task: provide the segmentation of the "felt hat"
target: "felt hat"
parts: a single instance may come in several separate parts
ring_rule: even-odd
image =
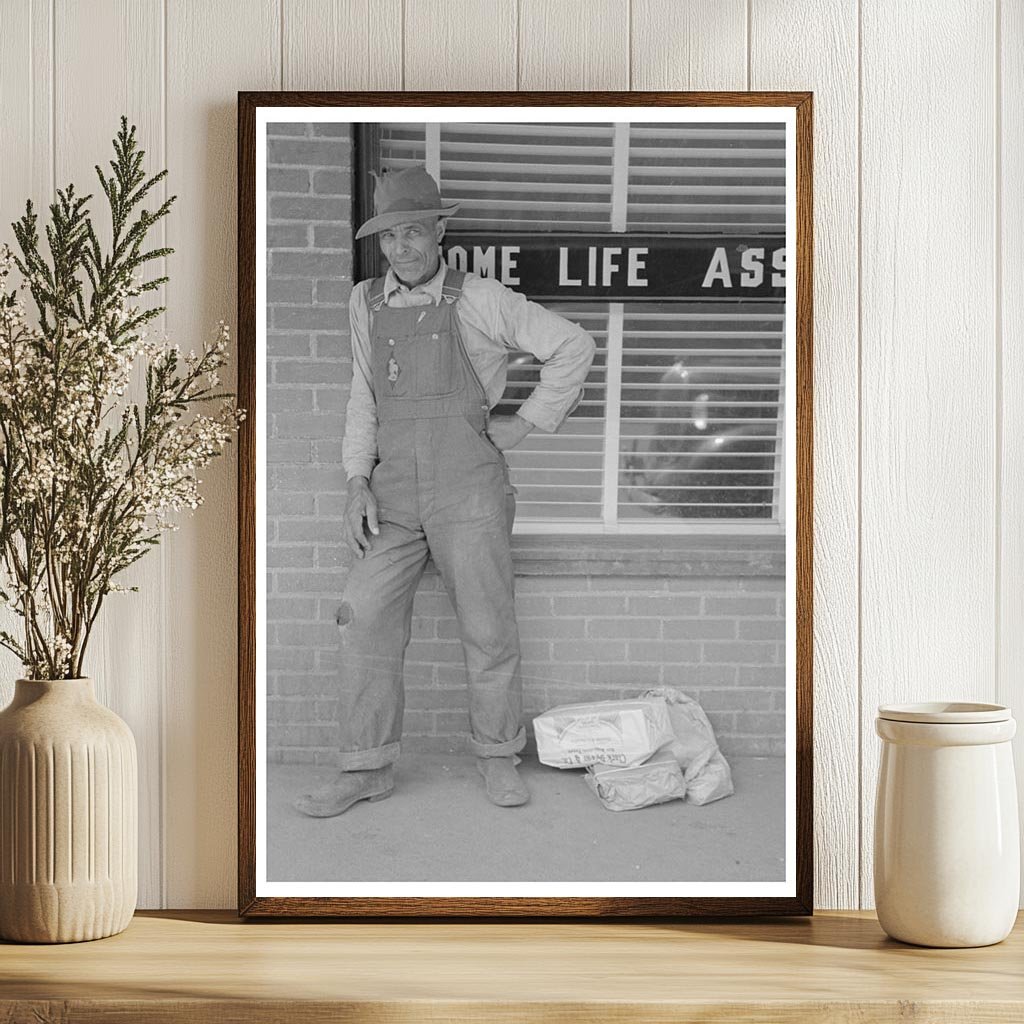
[[[368,220],[358,229],[354,238],[358,239],[408,221],[424,219],[431,216],[450,216],[458,210],[459,204],[444,205],[436,182],[423,164],[387,173],[379,177],[374,175],[376,186],[374,196],[375,215]]]

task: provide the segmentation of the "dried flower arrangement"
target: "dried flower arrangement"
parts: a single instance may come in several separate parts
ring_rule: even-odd
[[[112,235],[109,246],[101,245],[86,205],[92,196],[77,197],[73,185],[58,191],[45,232],[48,257],[42,252],[32,203],[13,226],[20,254],[0,246],[0,564],[4,569],[0,598],[21,620],[20,637],[0,629],[0,644],[19,656],[29,679],[80,678],[89,638],[106,594],[126,590],[114,578],[158,543],[162,531],[177,528],[170,515],[200,505],[198,471],[223,451],[244,416],[230,392],[218,391],[218,370],[227,362],[228,328],[221,322],[216,339],[185,355],[164,339],[151,341],[145,328],[165,307],[140,308],[139,296],[157,290],[168,278],[144,279],[144,266],[173,252],[168,248],[144,249],[147,233],[172,208],[173,195],[151,211],[138,206],[167,172],[146,176],[134,128],[122,117],[109,177],[95,167],[111,213]],[[145,404],[129,400],[136,365],[145,368]],[[30,323],[23,291],[30,292],[37,314]],[[220,401],[212,415],[196,411],[196,404]],[[10,279],[15,268],[23,279],[16,287]]]

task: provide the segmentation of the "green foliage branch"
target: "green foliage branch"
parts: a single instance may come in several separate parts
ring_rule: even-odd
[[[146,265],[173,253],[169,247],[146,248],[147,233],[171,210],[174,195],[150,209],[140,206],[168,172],[147,176],[134,128],[122,117],[108,174],[95,167],[110,213],[110,245],[101,244],[87,206],[93,196],[77,196],[73,184],[57,192],[41,244],[38,218],[31,202],[13,228],[19,251],[0,246],[0,568],[0,599],[20,620],[19,635],[0,629],[0,644],[18,655],[30,679],[80,678],[88,643],[106,594],[127,590],[114,579],[159,542],[161,532],[178,528],[171,515],[201,505],[198,472],[222,451],[244,417],[231,392],[218,390],[220,368],[228,361],[228,329],[222,322],[214,339],[185,354],[165,339],[150,340],[146,326],[166,309],[142,305],[138,298],[161,287],[168,277],[145,278]],[[132,401],[133,385],[144,369],[145,401]],[[24,295],[27,289],[36,308],[30,320]],[[212,414],[197,408],[219,401]]]

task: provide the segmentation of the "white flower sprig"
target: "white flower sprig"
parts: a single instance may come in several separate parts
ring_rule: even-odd
[[[137,298],[167,279],[144,282],[141,265],[171,250],[141,251],[146,232],[174,200],[128,224],[128,215],[162,174],[145,180],[133,129],[122,119],[111,179],[97,170],[111,206],[114,234],[110,255],[103,254],[83,203],[70,188],[59,193],[46,234],[52,259],[41,257],[31,204],[15,228],[23,256],[0,245],[0,561],[3,571],[0,598],[23,622],[20,638],[0,630],[0,643],[19,656],[30,678],[74,678],[80,676],[90,634],[106,594],[126,591],[114,578],[158,542],[161,532],[178,528],[171,516],[200,506],[199,471],[221,453],[244,418],[231,393],[215,391],[228,356],[229,330],[222,322],[213,341],[183,357],[176,345],[149,338],[145,327],[162,309],[141,309]],[[146,398],[142,405],[127,399],[136,365],[145,368]],[[38,316],[30,323],[24,296],[26,289],[34,298]],[[196,411],[198,403],[219,403],[212,414]],[[15,270],[25,279],[17,288],[11,284]]]

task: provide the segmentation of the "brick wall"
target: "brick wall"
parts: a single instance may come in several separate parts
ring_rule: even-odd
[[[283,124],[268,128],[268,395],[267,580],[268,756],[275,761],[331,763],[338,640],[336,617],[349,556],[339,538],[346,489],[340,458],[351,358],[346,305],[351,288],[352,232],[350,220],[351,144],[348,126]],[[517,580],[517,606],[522,640],[525,710],[528,717],[561,703],[632,696],[650,686],[677,686],[701,701],[727,754],[783,755],[785,730],[783,578],[779,576],[634,576],[547,572],[533,564]],[[407,655],[405,747],[439,752],[463,751],[467,719],[464,671],[455,617],[437,574],[428,571],[416,599],[413,638]]]
[[[351,363],[347,308],[352,276],[351,197],[351,142],[349,125],[272,124],[268,126],[268,158],[267,505],[267,650],[269,739],[273,758],[292,757],[283,747],[327,744],[330,730],[324,723],[333,710],[325,706],[321,695],[329,692],[337,641],[336,608],[344,577],[345,552],[340,540],[340,523],[345,500],[345,481],[341,463],[341,442]]]
[[[780,579],[676,579],[529,575],[516,578],[516,602],[523,658],[524,712],[530,717],[559,704],[630,697],[653,686],[675,686],[702,702],[726,753],[784,755],[785,718],[783,597]],[[466,730],[467,702],[457,622],[439,576],[429,574],[416,597],[413,639],[407,652],[406,742],[441,752],[458,747],[453,740]]]

